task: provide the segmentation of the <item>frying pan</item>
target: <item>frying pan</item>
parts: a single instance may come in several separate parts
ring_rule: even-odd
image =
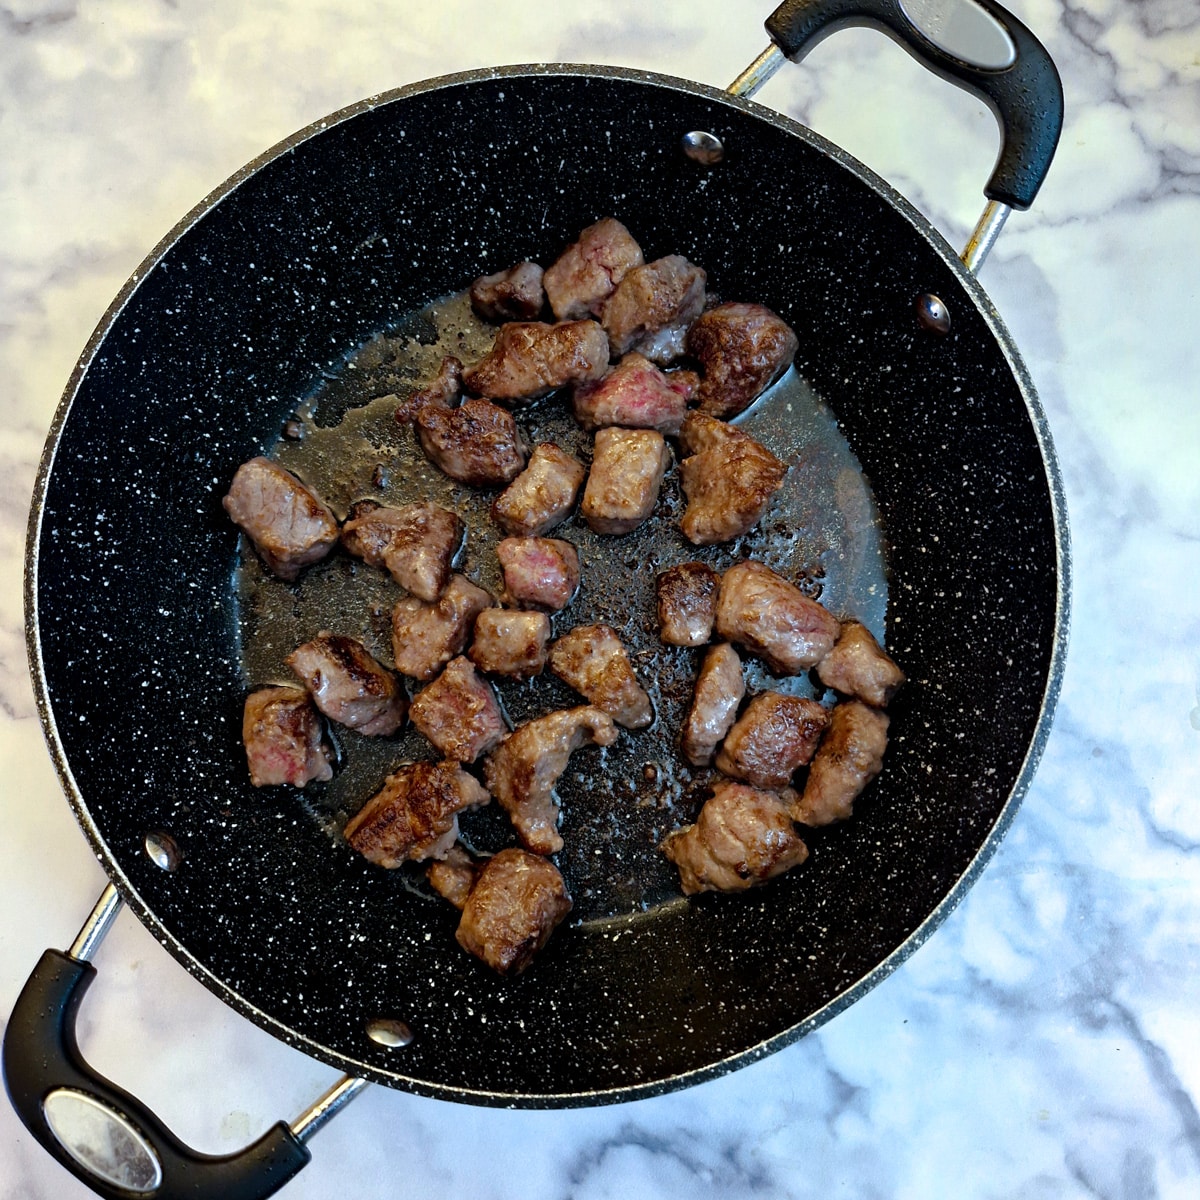
[[[902,198],[834,145],[741,96],[640,71],[544,65],[452,76],[363,101],[277,146],[204,201],[157,247],[114,303],[81,358],[56,417],[38,478],[26,564],[30,660],[46,735],[71,804],[113,883],[69,953],[47,951],[18,1002],[4,1040],[5,1083],[24,1122],[59,1160],[103,1195],[267,1196],[307,1161],[306,1136],[366,1079],[450,1100],[531,1106],[609,1103],[684,1086],[762,1056],[829,1019],[894,969],[956,904],[1003,834],[1036,765],[1058,690],[1068,596],[1065,513],[1046,422],[1019,356],[973,273]],[[454,912],[421,896],[402,872],[381,873],[334,843],[314,808],[289,789],[253,791],[246,777],[237,719],[247,683],[245,574],[250,570],[219,504],[235,466],[276,443],[281,425],[381,335],[423,336],[412,315],[479,275],[526,257],[546,263],[583,226],[605,213],[621,217],[652,257],[674,251],[706,266],[714,291],[778,310],[801,336],[796,371],[829,404],[873,494],[890,576],[885,636],[911,680],[895,703],[887,765],[850,822],[815,836],[803,869],[743,897],[654,898],[644,908],[579,901],[588,881],[567,870],[580,917],[521,978],[498,980],[453,945]],[[242,1154],[216,1160],[189,1152],[136,1100],[90,1071],[75,1047],[73,1017],[93,970],[88,960],[122,899],[190,972],[276,1036],[347,1072],[347,1081],[290,1129],[282,1123]],[[1003,137],[985,220],[966,257],[977,265],[1007,208],[1028,207],[1049,164],[1062,118],[1058,77],[1033,35],[994,3],[978,5],[1008,49],[969,52],[915,26],[895,0],[785,3],[767,23],[775,46],[738,82],[741,93],[839,24],[869,21],[892,33],[931,68],[982,95],[999,114]],[[114,1166],[77,1134],[81,1109],[107,1122],[103,1139],[126,1163]],[[564,806],[584,809],[604,773],[594,762]],[[704,163],[680,150],[683,135],[692,146],[723,148]],[[287,593],[303,606],[307,576]]]

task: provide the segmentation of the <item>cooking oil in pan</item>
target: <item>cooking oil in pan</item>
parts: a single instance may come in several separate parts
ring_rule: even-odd
[[[675,470],[668,473],[654,514],[640,528],[620,537],[596,535],[575,515],[552,533],[578,547],[582,576],[581,590],[566,610],[552,616],[555,637],[580,624],[606,623],[617,629],[654,704],[655,722],[645,731],[623,731],[613,747],[578,750],[558,784],[565,848],[556,856],[575,902],[573,920],[587,922],[645,911],[679,898],[677,872],[656,849],[665,834],[695,818],[711,772],[689,767],[676,751],[703,650],[665,646],[657,636],[655,576],[669,565],[702,560],[718,571],[749,557],[766,563],[842,617],[854,616],[882,637],[887,594],[883,538],[870,488],[830,409],[792,369],[736,422],[789,465],[788,477],[755,530],[733,542],[711,547],[692,547],[677,529],[685,503]],[[503,589],[494,547],[503,535],[489,517],[494,491],[458,485],[426,460],[411,429],[393,419],[398,401],[433,378],[445,354],[473,363],[487,351],[496,330],[475,318],[465,292],[435,302],[356,351],[299,405],[268,454],[321,494],[341,519],[360,498],[395,505],[427,500],[459,513],[469,530],[456,568],[497,597]],[[294,680],[283,659],[299,644],[325,629],[359,638],[383,663],[391,664],[390,611],[402,592],[385,573],[337,551],[289,585],[269,575],[246,547],[237,574],[241,658],[247,688]],[[302,803],[338,844],[344,823],[402,762],[437,756],[423,737],[410,727],[392,738],[367,738],[342,728],[329,730],[340,760],[333,781],[302,792]],[[529,444],[550,440],[589,463],[592,436],[578,427],[562,392],[513,410]],[[497,681],[496,689],[512,725],[583,700],[548,673],[529,681]],[[516,841],[504,814],[493,804],[461,818],[464,842],[483,853]],[[809,676],[776,679],[757,660],[745,659],[748,695],[767,689],[820,697]],[[418,868],[403,868],[416,891],[427,894]]]

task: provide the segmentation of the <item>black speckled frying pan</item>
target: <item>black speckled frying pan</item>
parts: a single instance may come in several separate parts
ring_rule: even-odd
[[[891,971],[955,905],[1006,829],[1038,759],[1058,685],[1067,612],[1065,514],[1044,418],[1017,352],[975,277],[906,201],[837,148],[792,121],[710,87],[617,69],[537,66],[450,77],[373,98],[296,135],[209,196],[153,253],[113,305],[81,359],[56,418],[38,482],[28,555],[28,640],[42,718],[70,802],[119,893],[163,944],[211,989],[270,1032],[353,1075],[441,1098],[542,1107],[621,1100],[683,1086],[766,1054],[827,1020]],[[830,606],[862,615],[885,639],[911,680],[895,703],[886,768],[847,823],[813,835],[806,866],[748,895],[679,898],[653,841],[696,811],[659,746],[628,736],[625,758],[580,752],[563,784],[565,828],[583,831],[563,862],[577,910],[525,976],[501,981],[454,945],[455,913],[406,874],[371,867],[337,841],[335,826],[387,764],[345,738],[343,781],[321,797],[249,786],[240,739],[241,700],[291,649],[267,635],[308,629],[327,581],[350,567],[338,554],[291,586],[261,579],[219,504],[235,466],[259,452],[299,455],[297,469],[321,475],[336,507],[371,489],[400,497],[420,482],[392,424],[359,420],[360,458],[322,461],[327,427],[375,390],[403,390],[430,339],[453,333],[454,305],[426,306],[523,257],[548,263],[581,227],[607,213],[621,218],[652,257],[676,251],[705,266],[715,293],[769,304],[799,332],[796,373],[746,419],[795,463],[789,491],[759,542],[742,547],[823,588]],[[4,1062],[9,1089],[29,1126],[68,1167],[105,1194],[127,1196],[63,1148],[47,1093],[67,1088],[98,1097],[154,1143],[163,1194],[265,1196],[308,1154],[285,1127],[225,1166],[191,1156],[133,1101],[87,1073],[74,1048],[70,1019],[89,972],[86,945],[44,961],[9,1029]],[[833,20],[872,18],[902,34],[930,65],[990,98],[1007,133],[990,198],[1024,208],[1048,166],[1062,113],[1056,75],[1041,49],[1011,16],[985,3],[1018,52],[1016,67],[968,65],[914,31],[892,0],[846,5],[785,4],[768,28],[793,58]],[[671,532],[585,549],[585,589],[573,621],[603,615],[625,630],[655,684],[661,732],[672,710],[671,673],[696,660],[662,653],[640,600],[656,566],[692,553]],[[683,134],[716,134],[725,156],[707,167],[681,152]],[[390,1047],[366,1034],[381,1019],[406,1025],[412,1042]],[[836,468],[803,489],[818,446],[838,443]],[[299,410],[311,437],[277,447],[281,426]],[[633,580],[628,613],[613,614],[616,581]],[[930,315],[929,294],[950,314],[948,333]],[[832,488],[836,518],[819,514],[821,487]],[[552,427],[545,404],[521,420]],[[486,574],[484,542],[465,569]],[[49,1031],[29,1014],[57,1013]]]

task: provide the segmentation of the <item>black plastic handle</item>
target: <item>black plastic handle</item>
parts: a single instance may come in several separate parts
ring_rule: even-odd
[[[998,159],[984,191],[987,198],[1023,211],[1032,203],[1048,171],[1057,146],[1063,122],[1063,93],[1060,77],[1046,49],[1023,23],[992,0],[966,0],[983,9],[1006,30],[1016,51],[1010,66],[985,69],[962,60],[935,45],[907,16],[898,0],[785,0],[764,23],[770,38],[788,58],[797,61],[828,34],[847,26],[866,25],[881,29],[932,72],[977,96],[991,108],[1000,124],[1001,144]]]
[[[227,1156],[203,1156],[183,1144],[140,1102],[92,1070],[80,1054],[75,1035],[75,1018],[82,998],[96,972],[93,966],[55,950],[46,950],[19,996],[3,1039],[3,1072],[8,1094],[21,1120],[46,1150],[97,1194],[117,1200],[152,1197],[156,1200],[259,1200],[273,1194],[310,1161],[310,1152],[282,1121],[242,1152]],[[83,1095],[121,1116],[151,1146],[161,1169],[161,1182],[151,1190],[119,1186],[99,1178],[68,1152],[49,1126],[44,1106],[47,1096],[63,1088]]]

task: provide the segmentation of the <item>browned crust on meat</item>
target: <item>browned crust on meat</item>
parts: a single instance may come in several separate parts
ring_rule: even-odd
[[[854,696],[876,707],[885,707],[905,681],[904,673],[882,648],[867,628],[857,621],[844,621],[834,649],[817,665],[817,673],[823,684],[845,695]]]
[[[483,866],[464,904],[455,938],[463,948],[503,975],[515,975],[525,970],[573,905],[559,870],[546,858],[515,848],[508,848],[495,855]]]
[[[889,718],[886,713],[855,700],[835,705],[828,729],[809,770],[803,796],[792,808],[793,819],[810,826],[821,826],[851,817],[855,800],[880,771],[888,740]]]
[[[799,345],[795,333],[779,316],[763,306],[733,303],[719,305],[700,316],[690,327],[686,344],[688,353],[702,364],[703,376],[697,395],[699,410],[719,418],[727,418],[742,412],[788,367]]]
[[[494,501],[491,512],[494,520],[509,536],[539,536],[547,533],[569,516],[579,489],[586,475],[586,469],[580,461],[553,443],[541,443],[536,445],[526,467]]]
[[[742,780],[758,788],[777,790],[788,785],[794,771],[811,760],[829,720],[828,710],[814,700],[766,691],[755,697],[729,732],[716,758],[716,767],[730,777]]]
[[[726,779],[714,785],[712,797],[704,804],[695,824],[669,834],[659,848],[679,869],[682,890],[687,896],[703,891],[735,892],[761,885],[780,874],[804,862],[808,855],[806,844],[798,837],[783,801],[777,795]]]
[[[346,824],[344,839],[370,861],[387,868],[393,868],[408,860],[417,861],[446,854],[453,843],[457,828],[457,814],[466,808],[484,805],[491,798],[473,777],[463,772],[456,761],[411,763],[386,778],[383,788]]]
[[[700,646],[710,641],[715,620],[720,577],[716,571],[705,563],[689,562],[670,567],[658,575],[656,582],[657,610],[661,640],[667,644],[685,646]]]
[[[510,412],[484,399],[473,399],[452,410],[428,405],[418,413],[415,420],[418,439],[426,455],[449,477],[472,486],[494,486],[511,482],[525,467],[527,450],[515,421]]]
[[[463,374],[464,384],[471,393],[508,402],[533,400],[569,383],[599,378],[609,366],[609,346],[607,335],[595,321],[581,320],[551,325],[539,322],[511,322],[501,327],[490,351],[482,360]]]
[[[716,630],[720,637],[740,645],[763,659],[775,674],[798,674],[810,669],[822,660],[834,644],[840,627],[838,620],[822,606],[764,564],[748,559],[728,569],[722,578],[718,599]]]
[[[591,703],[609,714],[618,724],[631,729],[644,728],[653,720],[653,710],[649,696],[639,684],[627,651],[614,629],[604,624],[576,627],[555,642],[550,651],[549,664],[551,671],[586,698]]]
[[[681,428],[681,445],[688,456],[680,463],[680,482],[689,504],[680,522],[681,531],[694,545],[709,545],[732,539],[749,531],[760,519],[774,493],[782,486],[788,467],[755,439],[738,429],[698,413],[689,413]]]

